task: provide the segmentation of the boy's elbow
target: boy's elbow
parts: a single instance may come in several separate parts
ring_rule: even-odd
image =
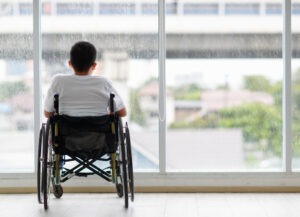
[[[53,114],[53,112],[44,111],[44,115],[46,118],[50,118]]]
[[[119,110],[117,113],[119,117],[125,117],[127,114],[126,108],[122,108],[124,109]]]

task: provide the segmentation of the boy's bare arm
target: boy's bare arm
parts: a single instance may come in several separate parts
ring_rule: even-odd
[[[44,111],[44,114],[46,118],[50,118],[53,114],[53,112]]]
[[[117,112],[118,116],[121,117],[125,117],[127,114],[126,108],[124,108],[118,111]]]

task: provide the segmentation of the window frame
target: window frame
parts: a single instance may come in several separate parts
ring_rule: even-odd
[[[282,62],[283,60],[283,115],[283,155],[282,157],[284,166],[280,172],[197,172],[193,173],[185,172],[166,172],[166,76],[165,64],[166,58],[166,43],[165,20],[166,15],[165,8],[165,0],[158,0],[158,17],[159,73],[159,172],[151,172],[147,173],[143,172],[135,174],[135,182],[137,187],[162,187],[166,188],[187,187],[215,187],[224,187],[222,188],[235,187],[300,187],[300,173],[292,170],[292,162],[291,127],[292,123],[291,110],[291,62],[292,58],[291,53],[291,0],[283,1],[283,35],[282,39],[283,51]],[[37,154],[37,147],[42,114],[41,109],[41,77],[40,73],[41,69],[42,50],[41,43],[41,2],[37,0],[33,0],[33,24],[34,76],[34,133],[35,157]],[[34,173],[0,173],[0,189],[23,188],[33,189],[36,184],[36,172]],[[105,182],[99,181],[99,179],[91,177],[83,184],[79,178],[74,178],[74,182],[66,183],[66,186],[78,187],[97,186],[105,187],[110,186]]]

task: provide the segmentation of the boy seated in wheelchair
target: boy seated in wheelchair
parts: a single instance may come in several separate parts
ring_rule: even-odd
[[[73,69],[74,74],[68,75],[57,75],[54,77],[46,95],[44,107],[44,113],[47,118],[53,116],[54,112],[57,112],[55,107],[54,96],[58,94],[59,113],[60,117],[59,128],[59,143],[61,143],[56,150],[62,154],[76,155],[82,158],[88,158],[102,155],[108,152],[113,152],[117,146],[107,145],[112,144],[111,135],[96,132],[107,125],[100,118],[111,113],[110,96],[112,92],[114,95],[113,112],[120,117],[126,116],[126,108],[118,92],[112,85],[111,81],[102,76],[91,75],[96,67],[96,58],[97,54],[96,49],[90,42],[81,41],[74,44],[71,49],[70,54],[69,66]],[[91,117],[95,119],[91,123]],[[76,117],[81,119],[76,119]],[[83,117],[88,117],[87,119]]]
[[[119,197],[125,196],[125,207],[128,208],[128,194],[131,194],[131,199],[133,202],[134,194],[133,173],[129,130],[127,124],[123,128],[122,121],[119,117],[126,117],[126,108],[120,96],[109,80],[101,76],[91,76],[96,66],[96,48],[89,42],[80,41],[73,45],[70,52],[70,57],[69,64],[75,73],[71,75],[57,75],[53,79],[46,96],[44,108],[44,113],[47,118],[47,124],[43,124],[40,133],[38,153],[38,201],[44,204],[44,208],[48,209],[48,203],[50,182],[52,182],[55,197],[60,198],[63,193],[62,183],[70,179],[74,176],[80,176],[97,175],[106,180],[114,183]]]
[[[59,93],[59,113],[70,116],[100,116],[110,114],[109,105],[110,92],[115,94],[114,102],[115,100],[114,110],[120,118],[126,116],[126,109],[123,101],[117,91],[112,85],[111,81],[102,76],[96,76],[92,74],[96,67],[96,63],[97,51],[93,44],[83,41],[81,41],[74,44],[71,49],[70,54],[69,66],[73,69],[74,74],[70,75],[57,75],[54,77],[46,95],[44,107],[44,113],[47,118],[51,117],[55,111],[54,104],[54,95]]]

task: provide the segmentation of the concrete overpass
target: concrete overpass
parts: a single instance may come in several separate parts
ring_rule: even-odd
[[[216,16],[214,17],[197,16],[193,17],[167,17],[166,21],[167,43],[167,58],[280,58],[282,54],[282,17],[268,17],[260,16],[250,17],[246,16],[224,17]],[[132,58],[157,58],[158,54],[158,33],[157,17],[96,17],[92,18],[88,17],[42,17],[42,34],[43,56],[54,60],[60,57],[66,57],[71,46],[75,41],[82,40],[88,40],[94,43],[100,52],[125,52]],[[28,59],[32,58],[32,22],[31,18],[25,17],[4,18],[0,18],[0,58],[17,58]],[[296,17],[293,21],[292,25],[293,33],[293,57],[300,57],[300,18]]]

